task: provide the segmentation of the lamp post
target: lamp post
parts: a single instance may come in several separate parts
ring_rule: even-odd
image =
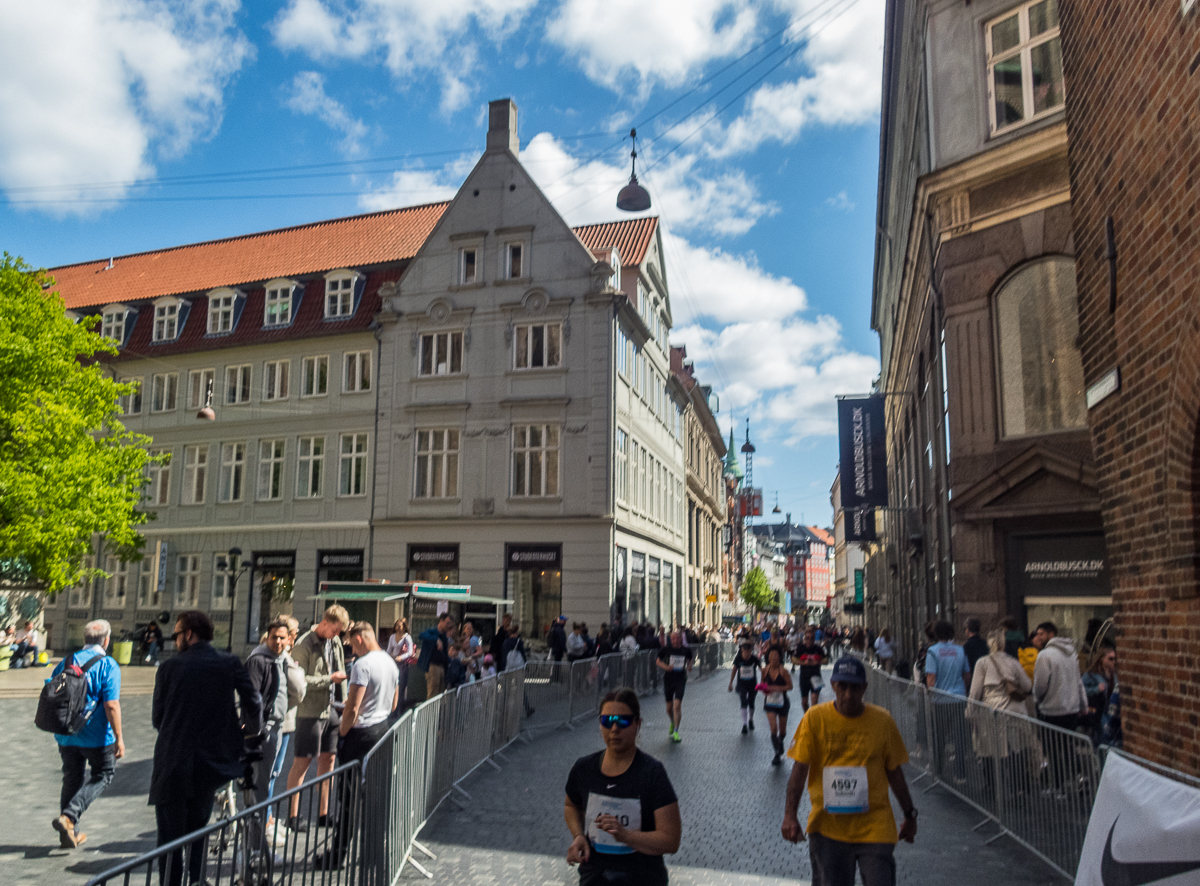
[[[250,567],[241,564],[242,552],[240,548],[234,547],[227,552],[225,574],[231,579],[229,617],[229,629],[227,647],[227,652],[232,653],[232,640],[234,628],[234,622],[236,615],[236,595],[237,585],[240,578]],[[235,559],[239,565],[234,567]]]

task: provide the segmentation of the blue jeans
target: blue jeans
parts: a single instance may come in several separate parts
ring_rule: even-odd
[[[276,781],[282,773],[287,753],[291,733],[281,733],[274,763],[271,769],[268,785],[268,798],[274,797],[274,789]]]
[[[60,799],[60,811],[74,822],[78,822],[85,811],[106,788],[114,776],[116,743],[103,747],[81,747],[60,745],[59,750],[63,763],[63,781]],[[85,779],[85,766],[90,766],[91,777]]]

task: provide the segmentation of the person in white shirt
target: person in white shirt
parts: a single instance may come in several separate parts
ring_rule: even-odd
[[[885,627],[874,643],[875,652],[880,666],[889,674],[893,672],[894,668],[895,653],[889,629]]]
[[[409,631],[406,618],[400,618],[395,622],[392,634],[388,641],[387,653],[397,664],[399,671],[398,696],[399,700],[398,705],[402,711],[408,696],[407,692],[410,666],[416,663],[418,656],[414,642]]]
[[[26,621],[23,627],[17,631],[14,638],[15,644],[11,660],[11,667],[18,668],[25,666],[24,659],[29,654],[33,655],[32,664],[36,666],[39,649],[39,634],[32,621]]]

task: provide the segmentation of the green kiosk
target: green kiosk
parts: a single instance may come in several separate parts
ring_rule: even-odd
[[[513,605],[514,601],[472,593],[471,586],[447,585],[419,582],[392,583],[386,580],[369,580],[360,582],[322,582],[316,600],[320,609],[336,603],[345,607],[352,621],[367,621],[375,626],[379,643],[385,648],[398,618],[407,618],[409,631],[420,650],[419,635],[428,628],[435,626],[441,614],[448,612],[459,626],[466,620],[472,621],[486,648],[494,635],[504,611]],[[424,680],[409,678],[409,699],[423,700],[425,693]]]

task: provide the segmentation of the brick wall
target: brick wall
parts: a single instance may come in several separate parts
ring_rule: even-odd
[[[1132,752],[1193,773],[1200,773],[1200,585],[1197,574],[1200,480],[1197,418],[1200,414],[1200,219],[1196,219],[1200,168],[1200,18],[1195,10],[1184,17],[1179,0],[1098,3],[1093,0],[1059,0],[1063,40],[1082,354],[1088,385],[1119,365],[1122,387],[1089,413],[1113,583],[1126,748]],[[1117,304],[1110,314],[1105,219],[1112,216],[1117,252]]]

